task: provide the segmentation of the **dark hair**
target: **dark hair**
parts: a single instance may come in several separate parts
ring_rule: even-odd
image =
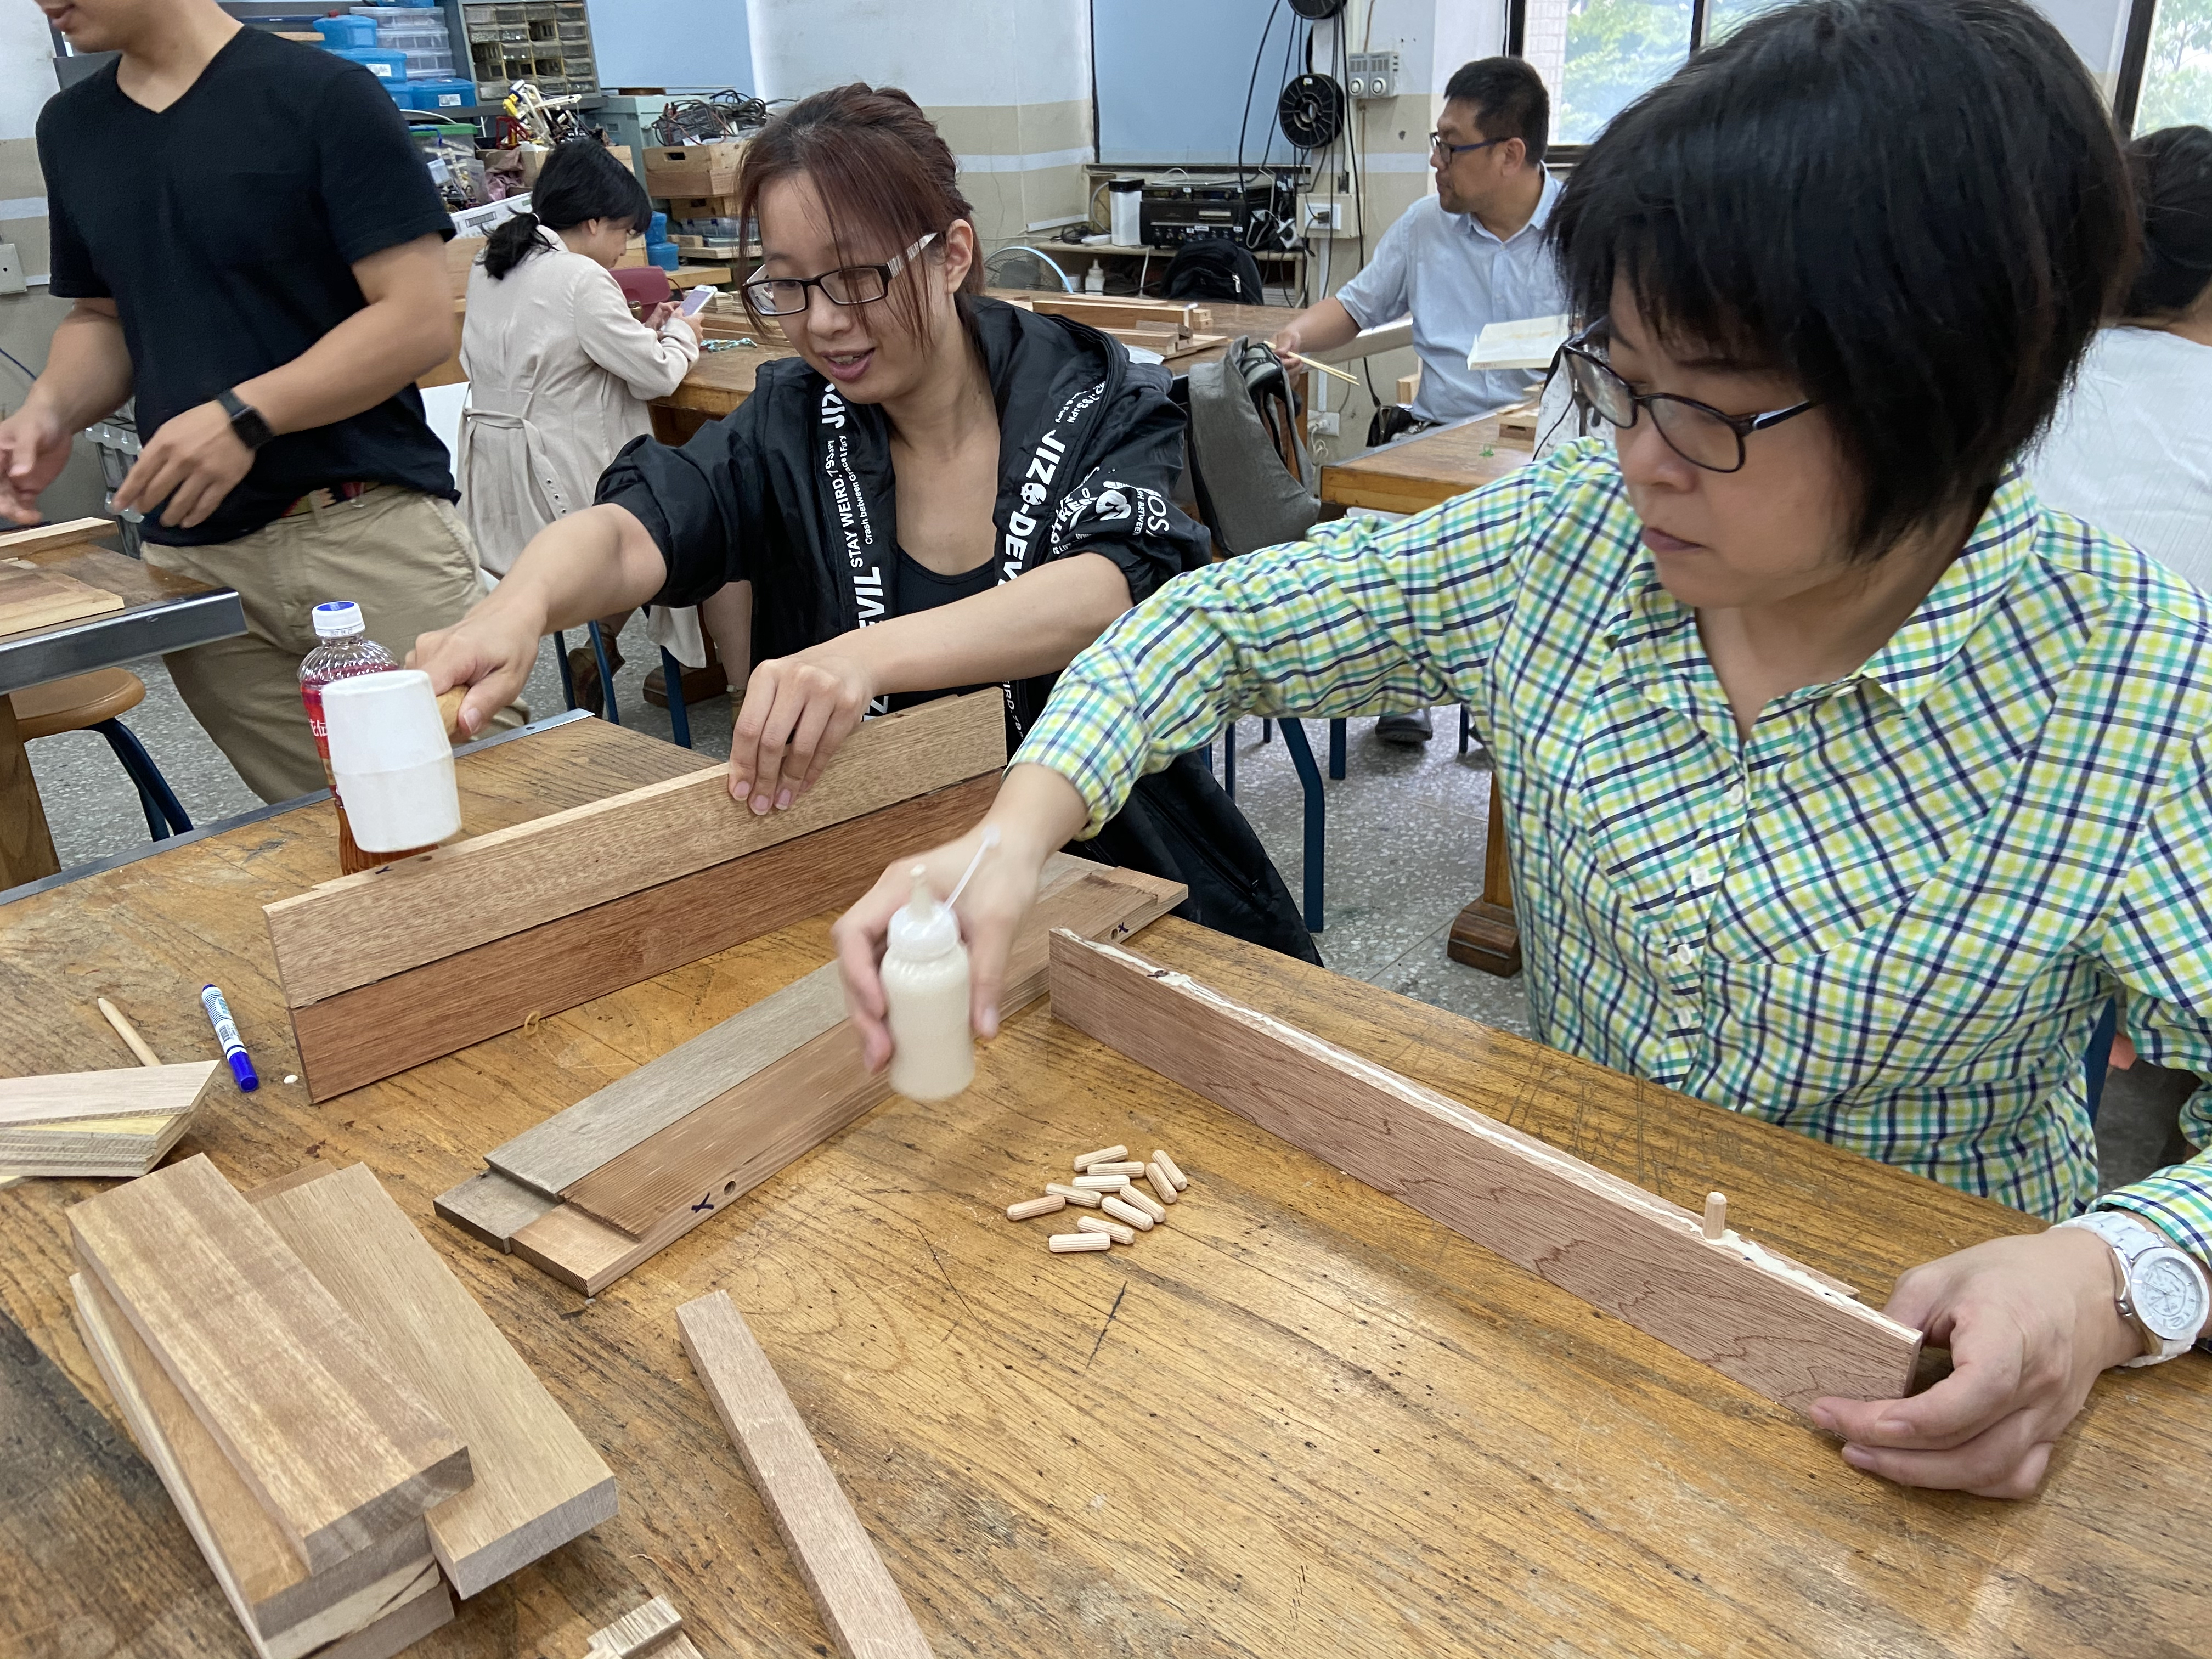
[[[1569,180],[1550,225],[1572,307],[1585,319],[1607,312],[1619,276],[1656,337],[1789,374],[1824,408],[1858,489],[1855,553],[1875,557],[1911,529],[1976,501],[2049,418],[2087,340],[2124,288],[2133,234],[2131,195],[2115,134],[2088,75],[2054,27],[2021,0],[1805,0],[1754,19],[1631,106],[1607,127]]]
[[[1447,101],[1464,101],[1474,106],[1485,139],[1518,137],[1523,141],[1529,165],[1542,162],[1548,139],[1549,96],[1540,74],[1522,58],[1500,56],[1468,62],[1452,74],[1443,94]]]
[[[482,256],[488,275],[499,280],[545,246],[536,234],[541,225],[560,232],[593,219],[625,221],[634,233],[648,225],[653,210],[644,187],[632,171],[596,140],[586,138],[564,142],[545,160],[532,192],[532,210],[514,216],[492,231]]]
[[[958,186],[957,158],[919,106],[902,90],[855,82],[805,96],[772,118],[748,146],[740,181],[739,216],[757,225],[757,200],[769,185],[802,173],[811,179],[827,215],[833,246],[844,264],[882,263],[933,232],[939,239],[928,253],[941,252],[946,233],[956,220],[973,220],[974,210]],[[928,256],[908,263],[885,301],[904,328],[922,332],[928,325],[919,279]],[[962,293],[980,294],[983,287],[982,260],[976,258],[962,283]]]
[[[2123,313],[2130,318],[2157,318],[2186,311],[2203,297],[2212,279],[2212,131],[2196,125],[2166,129],[2135,140],[2127,151],[2142,222],[2142,259]]]

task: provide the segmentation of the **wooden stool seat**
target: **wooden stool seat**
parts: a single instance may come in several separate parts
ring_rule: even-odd
[[[110,668],[21,690],[10,694],[20,736],[26,742],[62,732],[88,729],[118,716],[139,704],[145,696],[145,685],[135,674],[121,668]]]

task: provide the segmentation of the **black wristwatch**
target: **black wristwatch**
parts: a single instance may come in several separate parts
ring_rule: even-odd
[[[216,400],[228,414],[231,430],[250,450],[258,450],[275,435],[262,416],[237,396],[234,390],[226,390],[219,393]]]

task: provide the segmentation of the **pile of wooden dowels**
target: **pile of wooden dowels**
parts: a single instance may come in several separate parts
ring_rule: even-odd
[[[1074,1178],[1071,1183],[1048,1182],[1042,1196],[1009,1206],[1006,1212],[1009,1220],[1020,1221],[1058,1212],[1071,1206],[1103,1212],[1077,1218],[1075,1232],[1050,1234],[1048,1247],[1055,1254],[1107,1251],[1115,1244],[1131,1245],[1137,1236],[1166,1222],[1167,1210],[1190,1183],[1166,1152],[1154,1149],[1148,1162],[1130,1159],[1127,1146],[1116,1145],[1083,1154],[1073,1160]],[[1150,1184],[1149,1194],[1134,1184],[1140,1178]]]

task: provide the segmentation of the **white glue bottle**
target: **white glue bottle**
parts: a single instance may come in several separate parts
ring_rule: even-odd
[[[927,1103],[951,1098],[969,1085],[975,1071],[971,1024],[969,959],[952,906],[983,856],[997,841],[996,829],[988,829],[974,858],[950,899],[940,903],[929,890],[925,866],[912,866],[912,897],[890,919],[880,971],[893,1046],[889,1081],[894,1091],[912,1100]]]

